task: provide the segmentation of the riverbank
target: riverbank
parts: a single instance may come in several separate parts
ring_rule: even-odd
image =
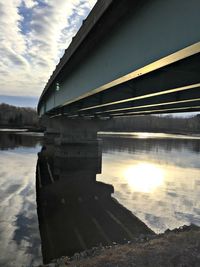
[[[151,131],[144,131],[142,130],[140,131],[99,131],[98,134],[99,137],[107,137],[105,136],[114,137],[119,137],[119,136],[123,137],[127,137],[141,135],[141,138],[150,138],[152,134],[153,135],[155,135],[152,137],[160,137],[160,135],[164,135],[161,137],[166,138],[167,138],[167,135],[173,135],[173,137],[180,137],[182,136],[196,138],[200,138],[200,132],[184,131],[177,132],[177,131]],[[17,127],[19,126],[14,127],[8,126],[9,125],[5,126],[0,125],[0,132],[26,132],[38,132],[43,133],[44,131],[44,129],[43,128],[35,127]]]
[[[0,132],[6,132],[10,133],[9,132],[13,133],[17,132],[15,133],[20,132],[37,132],[35,133],[40,132],[40,133],[44,132],[44,129],[35,127],[17,127],[19,126],[14,127],[4,126],[0,126]]]
[[[172,230],[167,230],[164,234],[154,235],[141,235],[128,243],[123,245],[114,244],[111,246],[104,247],[100,246],[80,253],[76,253],[72,258],[65,257],[55,260],[51,264],[45,265],[41,265],[42,267],[46,266],[51,267],[62,267],[66,266],[73,267],[129,267],[133,266],[142,267],[179,267],[183,266],[185,267],[200,266],[200,228],[196,226],[193,225],[189,226],[185,226]]]
[[[142,138],[178,138],[195,139],[199,139],[200,137],[200,133],[184,132],[169,132],[171,131],[165,132],[152,132],[154,131],[148,132],[143,131],[139,132],[135,131],[135,132],[113,132],[106,132],[101,131],[103,132],[98,132],[98,136],[101,137],[118,137],[127,138],[131,137]]]

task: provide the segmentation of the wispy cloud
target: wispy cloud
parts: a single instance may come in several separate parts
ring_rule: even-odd
[[[38,229],[35,198],[35,172],[37,157],[37,152],[39,151],[39,147],[34,148],[16,148],[12,150],[5,151],[1,151],[0,156],[0,200],[1,204],[0,215],[0,266],[6,266],[4,267],[15,266],[32,266],[31,262],[34,258],[37,262],[40,257],[39,249],[40,247],[40,239]],[[8,166],[5,162],[9,162],[9,172],[8,170]]]
[[[0,94],[3,95],[33,96],[38,97],[43,89],[47,81],[63,53],[70,43],[73,37],[92,8],[97,0],[8,0],[6,1],[0,0],[0,55],[1,59],[0,66]]]

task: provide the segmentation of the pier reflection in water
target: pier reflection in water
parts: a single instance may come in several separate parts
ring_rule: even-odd
[[[44,264],[55,258],[65,255],[71,256],[75,253],[101,244],[104,245],[112,244],[112,242],[122,243],[142,234],[149,234],[154,233],[148,227],[128,210],[118,203],[111,195],[115,191],[112,185],[96,181],[96,174],[101,172],[101,147],[98,141],[94,141],[86,144],[67,144],[59,146],[45,145],[38,155],[36,182],[38,215],[42,246],[42,251]]]

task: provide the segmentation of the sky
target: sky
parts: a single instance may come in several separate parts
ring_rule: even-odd
[[[29,106],[36,107],[38,99],[48,80],[63,54],[65,50],[69,45],[72,39],[82,24],[82,22],[87,16],[97,0],[5,0],[0,0],[0,78],[0,103],[3,102],[14,105],[21,106]]]
[[[97,0],[5,0],[0,0],[0,91],[0,103],[6,103],[17,106],[36,107],[38,102],[39,97],[52,73],[67,48],[71,42],[73,36],[75,36],[83,21],[87,16],[95,4]]]

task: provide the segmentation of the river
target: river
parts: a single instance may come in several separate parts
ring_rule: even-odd
[[[114,192],[113,197],[140,219],[150,228],[157,233],[183,225],[193,223],[200,226],[200,204],[199,200],[200,190],[200,138],[191,136],[160,134],[140,133],[120,134],[108,133],[100,136],[103,140],[103,150],[102,173],[97,175],[97,180],[108,184],[112,184],[114,188]],[[35,178],[37,159],[37,155],[41,150],[43,138],[40,134],[14,133],[0,132],[0,139],[0,250],[0,266],[8,267],[15,266],[19,267],[24,266],[38,266],[42,261],[41,244],[37,212]]]

